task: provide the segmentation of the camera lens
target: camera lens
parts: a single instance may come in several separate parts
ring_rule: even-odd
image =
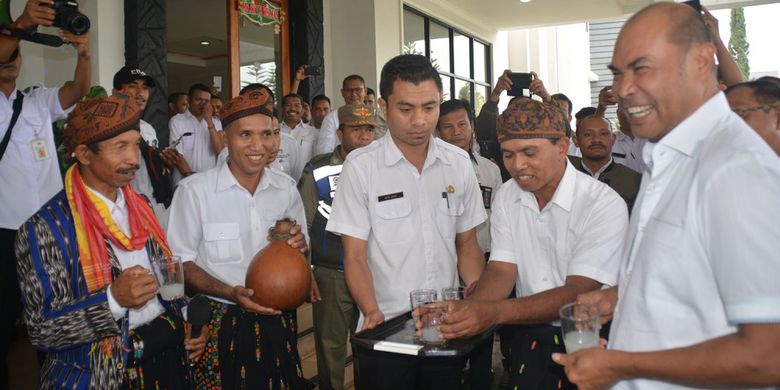
[[[67,29],[76,35],[82,35],[87,32],[88,32],[91,26],[90,20],[84,15],[80,13],[75,13],[67,23]]]

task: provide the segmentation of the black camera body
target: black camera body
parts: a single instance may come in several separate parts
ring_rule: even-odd
[[[60,0],[54,0],[54,2],[51,6],[55,11],[55,18],[53,26],[61,28],[70,32],[76,35],[82,35],[88,32],[91,26],[91,22],[87,16],[78,11],[78,4],[76,1]]]

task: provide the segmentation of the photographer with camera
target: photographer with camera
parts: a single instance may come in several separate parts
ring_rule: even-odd
[[[52,122],[66,117],[72,106],[88,92],[90,86],[91,72],[88,34],[77,35],[65,30],[60,30],[61,39],[71,44],[79,55],[73,82],[59,88],[36,88],[25,95],[17,89],[16,80],[20,72],[22,60],[18,38],[5,34],[6,29],[0,37],[0,125],[0,185],[3,189],[0,194],[0,256],[2,299],[0,303],[0,371],[0,388],[8,387],[8,375],[6,365],[6,355],[14,334],[16,321],[20,312],[20,292],[16,278],[14,244],[17,229],[47,201],[63,188],[53,134]],[[29,31],[39,26],[53,26],[57,17],[53,0],[29,0],[22,15],[6,28]]]

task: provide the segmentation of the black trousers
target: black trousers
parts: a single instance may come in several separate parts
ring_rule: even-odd
[[[364,349],[354,354],[355,374],[355,390],[456,390],[461,388],[465,359],[461,357],[421,357],[378,351],[368,351]]]
[[[16,230],[0,229],[0,272],[2,296],[0,296],[0,346],[0,389],[9,389],[9,376],[7,362],[8,351],[16,333],[16,322],[21,312],[21,308],[20,287],[17,279],[16,266],[16,259],[14,250],[15,244]]]
[[[511,388],[534,390],[576,390],[576,387],[566,378],[563,367],[552,361],[551,355],[555,352],[565,353],[561,328],[549,325],[539,325],[537,326],[514,326],[515,334],[512,340],[511,359]]]

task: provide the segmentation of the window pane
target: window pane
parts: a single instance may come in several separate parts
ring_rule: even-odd
[[[450,100],[452,95],[451,90],[451,78],[448,76],[441,75],[441,77],[443,88],[443,101]]]
[[[430,48],[431,50],[430,57],[434,67],[435,68],[440,71],[451,72],[450,62],[449,39],[449,29],[433,22],[430,22]]]
[[[405,10],[403,22],[404,26],[404,41],[403,54],[414,54],[425,55],[424,26],[424,18],[412,12]]]
[[[470,56],[470,45],[469,38],[458,33],[454,33],[454,52],[455,74],[468,78],[471,78],[470,69],[470,65],[471,61]]]
[[[487,100],[488,94],[488,88],[484,86],[479,85],[475,85],[475,98],[474,105],[475,115],[479,113],[482,107]]]
[[[455,83],[455,89],[458,95],[456,95],[458,99],[471,102],[471,83],[456,78]]]
[[[473,44],[474,52],[474,56],[473,60],[474,64],[474,74],[473,78],[478,81],[488,82],[487,77],[485,62],[486,62],[486,49],[484,44],[474,41]]]

